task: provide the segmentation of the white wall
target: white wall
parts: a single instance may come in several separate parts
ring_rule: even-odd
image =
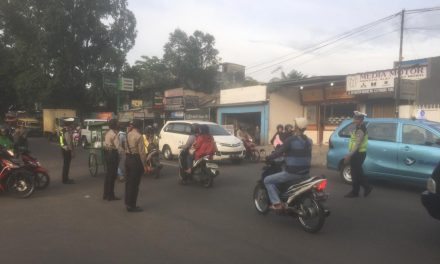
[[[413,105],[401,105],[399,108],[399,117],[402,118],[410,118],[417,117],[417,111],[422,109],[425,113],[426,120],[438,122],[440,122],[440,105],[415,106]]]
[[[257,85],[259,86],[239,87],[241,88],[225,89],[220,91],[220,104],[230,104],[239,103],[256,102],[267,101],[267,92],[266,86],[262,85]]]
[[[303,106],[301,105],[299,92],[298,89],[291,89],[293,88],[285,89],[281,88],[275,92],[269,94],[269,140],[272,138],[276,131],[276,126],[279,124],[285,125],[294,123],[294,118],[297,117],[303,116]]]

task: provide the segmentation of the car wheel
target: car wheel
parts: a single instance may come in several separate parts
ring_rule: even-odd
[[[350,165],[348,164],[345,165],[343,164],[340,169],[340,175],[342,179],[345,183],[350,184],[352,183],[351,170]]]
[[[167,145],[163,147],[162,153],[165,159],[168,160],[172,160],[172,153],[170,147]]]

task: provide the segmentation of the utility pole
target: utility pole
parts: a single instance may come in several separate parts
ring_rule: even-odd
[[[395,113],[397,119],[399,116],[400,95],[401,85],[401,71],[403,43],[404,23],[405,9],[403,9],[401,13],[401,23],[400,36],[400,40],[399,57],[398,68],[397,85],[395,91]]]

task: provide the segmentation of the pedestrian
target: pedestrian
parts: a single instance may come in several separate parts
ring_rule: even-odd
[[[353,121],[356,126],[355,130],[352,132],[351,137],[349,143],[349,154],[345,156],[344,161],[345,164],[350,164],[351,173],[352,181],[352,190],[344,197],[351,198],[358,197],[359,195],[360,187],[362,186],[364,190],[364,195],[365,197],[369,195],[373,188],[369,185],[367,177],[364,174],[362,166],[367,154],[368,136],[366,127],[364,123],[364,119],[366,114],[358,111],[354,111]]]
[[[255,143],[258,145],[260,145],[260,134],[261,132],[259,127],[258,124],[255,128]]]
[[[119,124],[118,138],[119,142],[118,151],[119,158],[118,167],[118,179],[121,183],[125,181],[125,175],[126,169],[125,171],[126,149],[126,139],[127,131],[126,133],[127,127],[122,123]]]
[[[120,198],[116,197],[114,193],[114,187],[117,174],[119,159],[118,151],[119,147],[118,131],[117,120],[113,119],[109,121],[109,130],[106,132],[104,140],[104,154],[107,167],[107,171],[106,176],[104,182],[104,188],[103,199],[110,201],[116,200],[120,200]]]
[[[146,164],[146,157],[145,148],[142,135],[141,136],[140,130],[142,125],[141,121],[137,120],[133,120],[129,126],[129,131],[127,135],[126,165],[126,179],[125,198],[125,202],[126,208],[128,212],[140,212],[143,210],[136,205],[141,177],[144,172],[144,168]]]
[[[74,119],[72,118],[66,118],[68,119],[64,119],[64,126],[59,133],[59,141],[62,152],[63,159],[62,182],[65,184],[75,184],[74,180],[70,179],[69,180],[69,175],[71,159],[74,157],[74,150],[72,134],[73,125]]]

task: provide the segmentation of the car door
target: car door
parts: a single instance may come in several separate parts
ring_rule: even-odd
[[[398,155],[398,165],[399,173],[401,176],[412,180],[424,182],[431,176],[433,170],[440,160],[440,147],[439,142],[440,136],[434,131],[420,124],[402,124],[401,142]]]
[[[160,135],[159,145],[161,150],[163,150],[164,146],[167,145],[171,147],[173,145],[174,139],[174,133],[173,129],[174,127],[174,123],[168,123],[163,129]]]
[[[175,153],[179,153],[179,146],[181,146],[185,144],[187,140],[188,136],[187,130],[188,126],[188,124],[184,123],[175,123],[174,128],[174,142],[172,147],[171,148],[174,154]]]
[[[398,146],[397,139],[397,122],[390,121],[388,122],[370,122],[367,127],[368,138],[367,157],[364,163],[364,170],[366,174],[374,176],[387,178],[396,176]]]

